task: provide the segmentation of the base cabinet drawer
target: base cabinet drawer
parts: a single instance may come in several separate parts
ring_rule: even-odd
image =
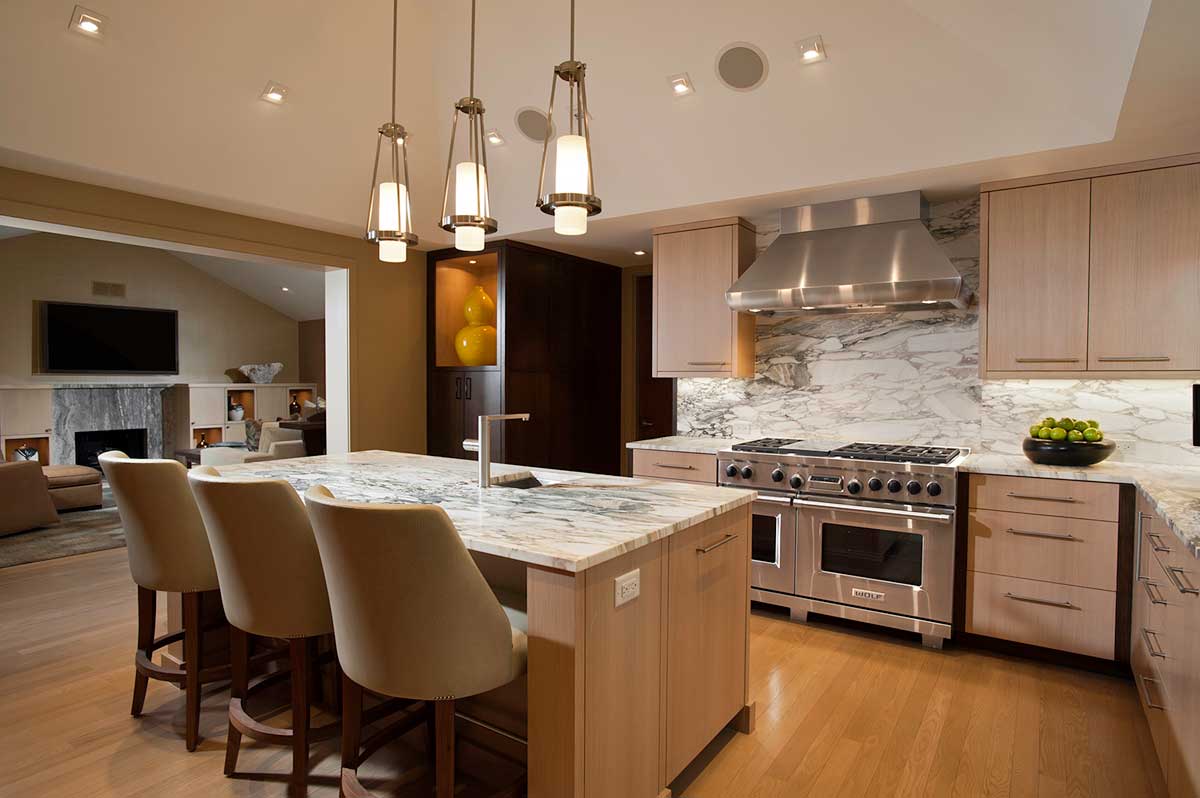
[[[1118,525],[1108,522],[988,510],[972,510],[968,525],[968,570],[1112,591],[1116,589]]]
[[[716,469],[716,456],[711,454],[660,450],[634,449],[632,453],[632,475],[636,477],[648,477],[678,481],[699,482],[707,484],[715,484],[717,478]]]
[[[1119,485],[1112,483],[1089,482],[1048,478],[1019,477],[977,474],[972,475],[969,484],[969,504],[972,509],[982,509],[1117,522],[1119,517]]]
[[[967,574],[967,609],[966,632],[1105,659],[1114,658],[1116,610],[1116,592],[996,575],[972,571]]]

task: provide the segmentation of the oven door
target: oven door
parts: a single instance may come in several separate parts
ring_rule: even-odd
[[[795,551],[797,530],[796,519],[797,514],[789,498],[761,495],[752,505],[751,528],[751,585],[756,588],[791,594],[795,593],[796,562]]]
[[[955,527],[953,511],[902,505],[891,507],[866,506],[829,499],[801,499],[796,502],[800,512],[797,559],[797,592],[803,596],[884,612],[950,623],[952,611]]]

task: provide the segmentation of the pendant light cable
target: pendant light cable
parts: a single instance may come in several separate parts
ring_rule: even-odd
[[[393,0],[393,26],[392,49],[392,81],[391,104],[391,121],[393,125],[396,123],[396,101],[397,91],[396,87],[397,79],[397,46],[398,24],[398,0]]]

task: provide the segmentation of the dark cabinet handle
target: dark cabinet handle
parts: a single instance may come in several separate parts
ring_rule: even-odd
[[[465,398],[467,400],[471,400],[472,396],[472,378],[468,377],[464,378],[466,387]]]
[[[455,379],[456,388],[455,399],[462,399],[462,386],[463,378],[457,376]]]

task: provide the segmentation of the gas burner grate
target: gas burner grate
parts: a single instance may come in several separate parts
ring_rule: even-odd
[[[947,464],[960,454],[960,449],[948,447],[917,446],[892,444],[855,443],[833,450],[832,455],[850,459],[921,464]]]
[[[732,445],[732,450],[737,451],[772,453],[778,452],[782,448],[798,442],[799,439],[783,438],[774,437],[776,438],[762,438]]]

